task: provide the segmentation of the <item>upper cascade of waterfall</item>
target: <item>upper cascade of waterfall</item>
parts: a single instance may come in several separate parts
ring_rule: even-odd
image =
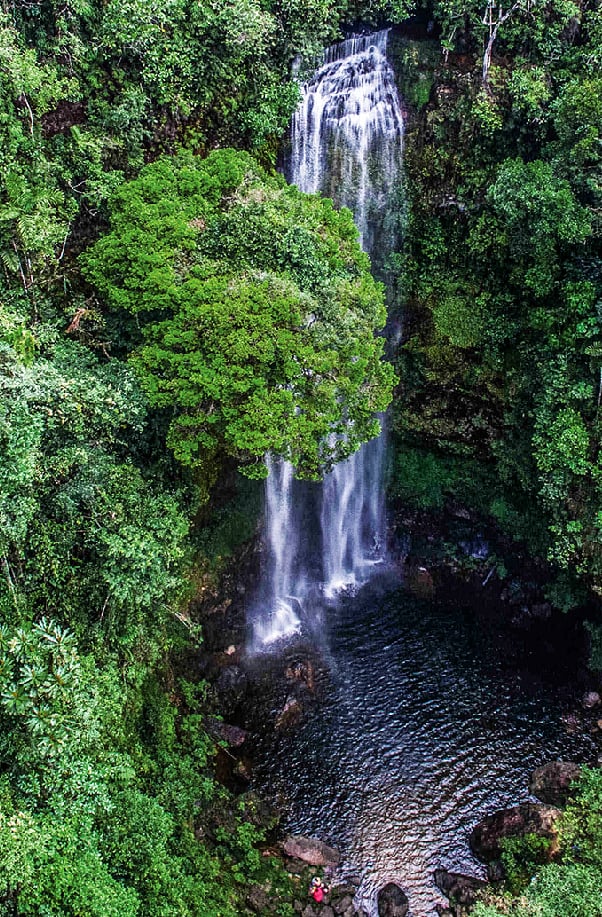
[[[324,51],[324,64],[302,88],[302,100],[293,118],[289,179],[303,191],[310,193],[321,191],[333,199],[338,206],[347,206],[353,211],[362,246],[371,255],[380,241],[379,225],[390,206],[390,198],[401,172],[402,158],[403,115],[392,69],[386,58],[388,29],[371,34],[353,37],[332,46]]]
[[[389,29],[384,29],[373,33],[353,35],[346,39],[336,43],[326,48],[323,53],[323,64],[328,64],[369,52],[371,48],[377,48],[383,56],[386,56]]]

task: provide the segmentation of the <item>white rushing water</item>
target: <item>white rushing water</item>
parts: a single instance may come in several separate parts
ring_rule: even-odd
[[[292,523],[292,490],[294,471],[291,463],[269,457],[267,461],[269,474],[266,486],[266,524],[269,568],[267,574],[268,591],[265,599],[270,614],[259,618],[256,623],[256,638],[260,644],[268,644],[299,631],[301,622],[294,607],[299,602],[294,593],[303,591],[295,580],[295,568],[294,563],[298,550],[298,527]]]
[[[388,30],[352,38],[326,49],[322,66],[302,88],[302,101],[293,119],[288,179],[306,193],[322,192],[340,206],[348,206],[353,213],[363,249],[379,259],[392,244],[387,232],[387,217],[402,165],[403,118],[393,72],[386,58]],[[386,437],[384,433],[326,475],[315,511],[320,520],[315,532],[298,504],[308,493],[295,482],[292,466],[270,458],[266,494],[266,523],[268,558],[263,602],[265,609],[255,626],[255,642],[264,645],[301,629],[301,614],[308,598],[319,592],[329,599],[342,589],[365,582],[373,565],[384,560],[386,542],[383,476]],[[319,551],[303,549],[302,541],[320,537]]]

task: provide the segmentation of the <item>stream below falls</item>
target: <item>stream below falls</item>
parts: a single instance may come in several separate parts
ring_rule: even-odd
[[[589,760],[596,754],[590,736],[569,733],[562,718],[569,708],[569,673],[559,685],[556,667],[538,660],[510,661],[489,628],[478,623],[472,611],[419,599],[395,586],[381,592],[371,585],[331,609],[320,640],[319,699],[296,729],[266,732],[259,747],[255,783],[260,793],[284,803],[284,830],[319,837],[342,852],[341,878],[356,876],[362,880],[356,901],[372,915],[377,915],[376,893],[387,881],[396,880],[409,896],[411,917],[434,917],[436,904],[443,901],[432,880],[437,867],[483,876],[484,870],[467,847],[470,828],[485,814],[528,799],[528,778],[534,767],[555,758]]]

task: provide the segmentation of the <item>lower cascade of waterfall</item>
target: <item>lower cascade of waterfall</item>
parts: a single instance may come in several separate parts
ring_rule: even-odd
[[[384,431],[379,438],[370,442],[347,460],[339,464],[324,478],[321,515],[322,553],[323,561],[322,580],[325,597],[331,599],[342,589],[360,585],[367,577],[372,566],[385,560],[386,545],[384,491],[382,484],[385,447]]]
[[[292,465],[271,456],[267,460],[269,474],[266,485],[266,553],[259,611],[254,624],[254,646],[266,646],[318,623],[324,600],[332,601],[341,590],[357,587],[368,579],[375,564],[383,563],[386,553],[386,528],[383,479],[386,442],[384,432],[330,472],[320,486],[295,481]],[[373,266],[392,248],[391,211],[402,164],[403,118],[393,72],[386,58],[388,30],[353,38],[326,49],[322,67],[302,88],[302,100],[291,125],[291,154],[286,176],[304,192],[320,192],[332,198],[336,205],[352,209],[363,249],[373,256]]]
[[[293,509],[292,500],[292,491],[294,480],[294,470],[292,464],[268,456],[266,460],[268,467],[268,477],[266,487],[266,523],[269,567],[266,578],[268,589],[263,601],[270,611],[270,615],[260,617],[256,623],[255,640],[262,645],[269,644],[300,631],[301,622],[297,613],[300,600],[295,593],[301,591],[301,584],[297,582],[295,572],[298,553],[297,528],[291,521]]]

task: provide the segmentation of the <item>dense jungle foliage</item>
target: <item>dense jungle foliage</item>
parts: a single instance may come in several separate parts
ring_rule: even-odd
[[[7,915],[186,915],[232,917],[245,913],[248,882],[270,881],[274,909],[288,915],[286,875],[257,849],[263,837],[249,798],[234,798],[212,776],[215,744],[206,731],[211,695],[204,683],[183,678],[177,658],[199,639],[189,602],[255,524],[253,513],[219,495],[237,466],[252,475],[266,446],[294,457],[309,477],[335,459],[326,434],[342,422],[342,408],[355,426],[350,448],[375,432],[373,413],[388,401],[391,378],[372,333],[382,322],[382,293],[370,277],[348,216],[290,189],[271,172],[298,95],[291,64],[298,53],[307,61],[352,23],[395,24],[416,13],[431,38],[399,43],[397,67],[408,108],[406,242],[391,263],[404,291],[405,327],[395,355],[401,381],[392,407],[396,449],[393,496],[426,511],[461,504],[486,517],[550,565],[550,599],[568,609],[602,589],[602,524],[599,414],[602,388],[600,208],[602,145],[602,13],[596,2],[518,0],[510,6],[443,0],[413,7],[400,0],[202,0],[19,1],[0,3],[0,911]],[[590,778],[575,830],[590,839],[573,843],[565,863],[548,867],[520,904],[489,904],[483,914],[591,915],[601,863],[597,824],[602,788]]]
[[[541,843],[543,839],[532,835],[513,840],[519,842],[511,845],[508,838],[502,843],[507,847],[502,856],[506,870],[506,894],[485,894],[472,911],[473,917],[570,917],[593,917],[602,913],[600,890],[602,883],[602,773],[598,770],[584,770],[576,796],[568,805],[561,822],[561,860],[541,866],[546,857]]]
[[[189,601],[216,581],[223,557],[255,529],[258,502],[245,491],[225,512],[223,493],[202,509],[239,464],[251,477],[264,469],[258,459],[269,448],[295,457],[301,472],[311,476],[376,432],[375,414],[390,401],[392,371],[373,332],[385,322],[382,291],[372,278],[349,213],[338,214],[329,202],[304,197],[244,152],[209,150],[226,144],[251,151],[269,170],[300,91],[290,74],[292,58],[302,51],[308,58],[337,35],[340,21],[357,11],[321,2],[263,6],[255,3],[134,3],[3,4],[0,14],[0,259],[0,912],[7,915],[242,915],[250,882],[270,883],[270,912],[290,913],[289,879],[281,867],[259,853],[266,823],[251,795],[234,796],[213,777],[216,740],[208,735],[209,714],[217,713],[210,689],[180,659],[199,643],[198,624],[190,618]],[[352,433],[346,446],[329,439],[348,419]]]
[[[421,78],[404,79],[413,105],[405,156],[410,202],[405,251],[399,261],[406,289],[406,340],[400,352],[400,384],[394,423],[399,435],[394,490],[401,499],[427,510],[439,510],[450,500],[471,508],[549,564],[548,597],[567,610],[602,589],[602,531],[599,441],[602,386],[600,221],[602,165],[601,15],[598,3],[518,3],[504,7],[443,3],[434,7],[442,41],[431,43],[430,56],[420,42],[401,50],[400,70],[422,58]],[[493,39],[493,58],[484,75],[489,38]]]

